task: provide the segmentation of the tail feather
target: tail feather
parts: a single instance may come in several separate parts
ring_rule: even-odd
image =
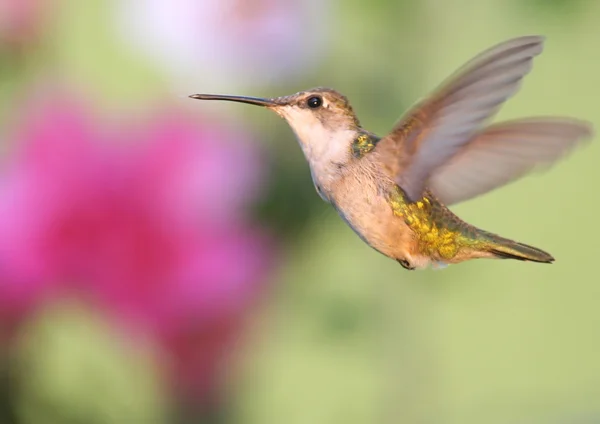
[[[486,240],[490,242],[488,252],[492,253],[495,257],[502,259],[514,259],[524,261],[529,261],[543,263],[552,263],[555,259],[548,253],[538,248],[501,237],[493,234],[482,232],[482,234]]]

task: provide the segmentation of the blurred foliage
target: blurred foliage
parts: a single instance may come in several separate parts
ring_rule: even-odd
[[[257,217],[287,242],[293,242],[305,229],[310,219],[318,219],[328,210],[326,205],[314,198],[315,193],[313,185],[309,183],[310,179],[310,173],[305,165],[299,161],[282,159],[274,162],[271,171],[271,180],[268,193],[262,201],[257,204],[256,211]],[[296,154],[301,155],[300,148]]]
[[[162,388],[166,387],[155,364],[155,358],[145,357],[152,350],[144,349],[143,344],[129,346],[113,338],[114,334],[99,317],[73,302],[51,305],[31,320],[23,331],[24,337],[17,345],[11,367],[15,387],[11,396],[15,400],[17,414],[21,422],[33,424],[84,423],[154,423],[165,422],[167,394]]]

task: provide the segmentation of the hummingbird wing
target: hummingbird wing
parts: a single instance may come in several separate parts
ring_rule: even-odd
[[[434,171],[454,156],[497,111],[501,105],[505,101],[517,91],[521,80],[532,68],[532,59],[542,52],[544,38],[539,36],[525,36],[504,42],[480,54],[470,61],[430,96],[413,107],[396,125],[392,132],[382,139],[377,146],[385,166],[412,201],[416,201],[423,196],[428,180]]]
[[[534,169],[549,166],[570,152],[583,141],[592,137],[592,126],[585,122],[567,118],[551,117],[540,117],[507,121],[490,126],[475,136],[446,163],[434,171],[429,180],[428,187],[442,203],[451,204],[472,198],[517,179]]]

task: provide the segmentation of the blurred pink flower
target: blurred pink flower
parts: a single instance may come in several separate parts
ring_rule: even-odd
[[[40,30],[47,19],[52,7],[53,0],[0,0],[0,44],[19,45],[29,42],[39,36]]]
[[[267,236],[244,220],[243,210],[260,189],[260,156],[247,140],[211,125],[195,125],[180,116],[165,114],[137,130],[101,131],[77,103],[55,98],[34,110],[20,135],[13,155],[0,174],[0,322],[17,324],[41,303],[63,295],[77,295],[105,311],[132,334],[154,339],[171,355],[179,384],[204,395],[213,387],[219,364],[240,326],[240,322],[260,290],[270,265],[271,247]]]
[[[306,0],[302,1],[284,0],[175,0],[167,2],[163,0],[123,0],[117,4],[117,23],[125,41],[134,48],[144,53],[173,76],[172,81],[184,92],[192,92],[197,89],[199,79],[205,86],[229,88],[234,84],[245,86],[267,85],[298,77],[315,68],[325,54],[329,39],[328,34],[329,0]]]

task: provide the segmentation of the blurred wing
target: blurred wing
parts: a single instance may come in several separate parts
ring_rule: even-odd
[[[580,121],[563,118],[530,118],[526,119],[503,122],[489,127],[474,137],[448,162],[434,171],[428,183],[428,187],[443,203],[451,204],[466,200],[487,192],[521,177],[535,168],[549,166],[567,154],[582,142],[592,136],[592,128],[590,124]]]
[[[404,190],[411,200],[416,200],[422,197],[428,179],[434,170],[452,157],[481,127],[490,118],[494,115],[502,103],[518,90],[521,79],[531,70],[532,58],[541,53],[543,46],[543,37],[535,36],[528,36],[510,40],[488,50],[479,55],[469,62],[428,98],[410,110],[395,127],[393,131],[379,142],[377,147],[386,167],[394,176],[396,181]]]

